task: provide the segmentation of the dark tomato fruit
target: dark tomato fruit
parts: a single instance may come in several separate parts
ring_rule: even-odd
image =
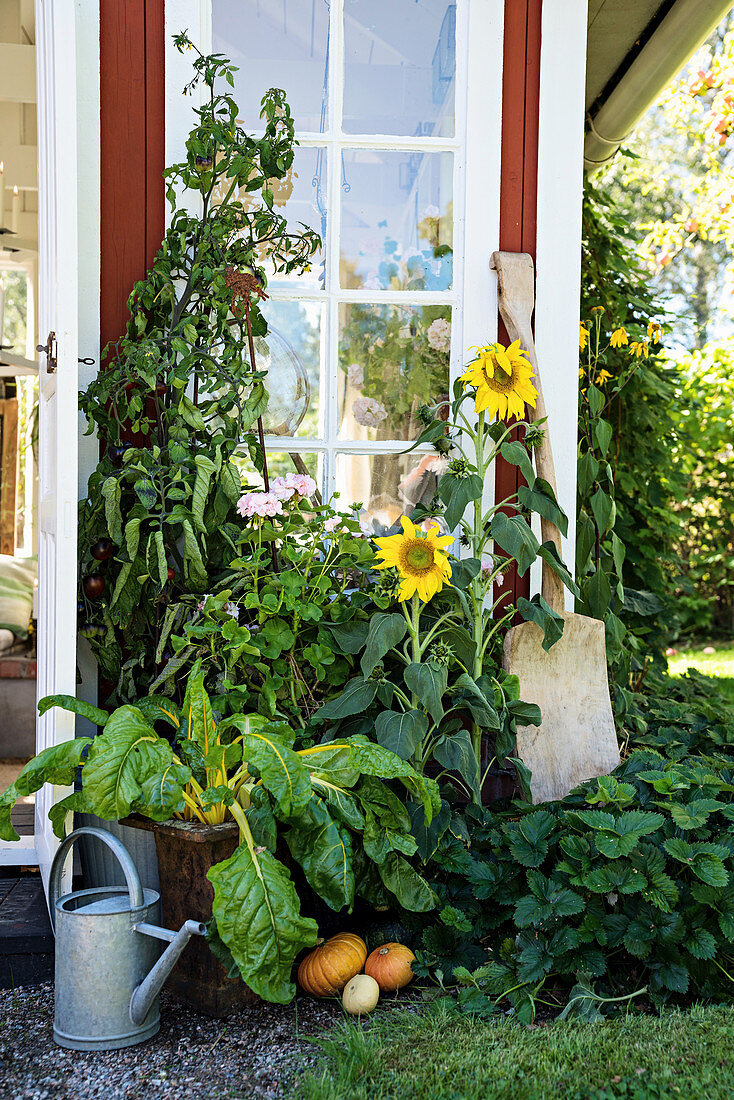
[[[161,397],[165,396],[168,392],[168,386],[162,382],[157,382],[155,390],[157,396]]]
[[[96,600],[100,598],[104,592],[106,586],[104,578],[100,573],[93,573],[84,578],[83,583],[83,588],[86,595],[90,600]]]
[[[172,567],[168,567],[167,574],[169,583],[175,579],[175,571]]]
[[[118,468],[121,467],[125,453],[133,446],[128,440],[118,445],[109,445],[106,452],[113,466]]]
[[[91,553],[94,558],[99,561],[107,560],[113,555],[115,548],[115,544],[108,538],[101,538],[98,542],[93,545],[91,549]]]

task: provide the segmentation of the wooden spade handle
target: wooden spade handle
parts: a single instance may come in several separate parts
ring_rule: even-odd
[[[526,412],[528,420],[532,423],[547,416],[534,342],[532,320],[535,301],[534,294],[534,266],[532,257],[526,253],[498,252],[492,254],[490,265],[498,274],[498,301],[499,311],[512,342],[518,339],[534,369],[534,384],[538,392],[535,410],[528,404]],[[544,599],[553,611],[561,615],[565,608],[565,595],[563,583],[553,569],[543,559],[541,592]],[[549,426],[546,421],[542,442],[534,451],[537,475],[549,483],[557,499],[557,489]],[[561,558],[561,534],[557,526],[545,517],[541,517],[542,541],[551,541]]]

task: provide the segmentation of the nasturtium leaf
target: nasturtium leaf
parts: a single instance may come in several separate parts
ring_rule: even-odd
[[[319,933],[316,921],[301,916],[299,899],[287,869],[266,849],[251,849],[243,842],[231,857],[211,868],[207,876],[214,886],[213,912],[219,934],[238,966],[242,978],[255,993],[267,1000],[284,1004],[292,1000],[296,989],[290,979],[295,956],[304,948],[315,945]]]

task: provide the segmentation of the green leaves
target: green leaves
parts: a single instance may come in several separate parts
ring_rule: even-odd
[[[24,766],[15,780],[0,796],[0,839],[7,841],[15,841],[20,838],[11,823],[11,812],[17,799],[37,791],[47,782],[60,786],[71,786],[75,780],[77,768],[80,764],[85,751],[92,742],[89,738],[78,739],[45,749]]]
[[[664,820],[661,814],[639,810],[626,811],[615,818],[612,814],[602,811],[590,811],[578,810],[573,815],[593,830],[596,847],[602,855],[614,859],[632,852],[642,837],[653,832],[661,826]]]
[[[365,679],[369,678],[376,666],[389,651],[403,640],[407,631],[407,621],[402,613],[388,613],[374,612],[370,620],[365,650],[361,663],[362,673]]]
[[[299,817],[293,820],[291,828],[286,831],[285,838],[292,856],[299,862],[312,889],[335,911],[351,906],[354,900],[355,884],[352,851],[352,840],[349,831],[333,819],[323,799],[314,795]]]
[[[253,729],[249,720],[240,716],[235,716],[226,723],[239,730],[242,737],[242,752],[244,760],[258,772],[263,784],[276,800],[279,812],[285,818],[295,817],[302,813],[310,801],[312,793],[310,773],[298,754],[283,741],[271,733],[268,724],[260,729]]]
[[[729,876],[723,861],[730,857],[729,849],[721,845],[701,842],[691,843],[679,838],[672,838],[664,842],[663,846],[668,854],[674,859],[685,865],[701,881],[712,887],[725,887],[729,880]]]
[[[53,707],[59,707],[67,711],[74,713],[87,719],[95,725],[103,727],[109,718],[109,712],[103,710],[73,696],[60,694],[58,695],[46,696],[39,701],[38,706],[39,715],[43,715]]]
[[[448,685],[448,671],[445,665],[438,665],[429,661],[425,663],[413,663],[407,666],[404,673],[405,683],[421,704],[427,710],[434,722],[438,723],[443,716],[443,697]]]
[[[525,621],[533,621],[540,627],[544,634],[542,648],[547,651],[560,639],[563,633],[564,623],[563,617],[551,609],[540,594],[536,593],[530,601],[521,596],[517,601],[517,610]]]
[[[149,815],[155,820],[164,820],[171,813],[161,807],[157,810],[147,783],[173,765],[173,753],[169,744],[157,735],[134,707],[124,706],[117,709],[109,719],[103,733],[92,741],[83,773],[83,786],[85,798],[92,812],[107,820],[119,820],[140,806],[148,806],[151,811]],[[169,788],[167,805],[172,796]]]
[[[538,555],[540,546],[530,527],[523,517],[519,515],[506,516],[504,512],[497,512],[492,520],[490,529],[492,537],[500,548],[517,562],[518,572],[522,577]]]
[[[295,987],[290,980],[294,960],[299,951],[316,943],[318,928],[315,921],[301,916],[298,896],[286,868],[266,849],[256,849],[243,842],[229,859],[212,867],[207,876],[214,886],[213,912],[219,934],[231,953],[246,984],[261,997],[282,1004],[288,1003],[295,995]]]
[[[334,720],[362,713],[370,706],[377,692],[378,685],[376,681],[369,681],[361,678],[354,678],[347,683],[340,696],[321,707],[315,716],[319,720]]]
[[[469,503],[477,499],[481,498],[483,487],[482,481],[478,474],[474,473],[462,478],[450,473],[446,473],[441,477],[438,487],[438,495],[445,507],[444,518],[449,530],[456,528],[461,520]]]
[[[406,712],[382,711],[377,717],[375,723],[375,735],[379,744],[404,760],[410,760],[427,733],[428,721],[424,713],[415,709]]]

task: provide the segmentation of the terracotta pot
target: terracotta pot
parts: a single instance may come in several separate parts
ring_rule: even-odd
[[[209,869],[232,855],[239,843],[239,832],[236,823],[230,822],[220,825],[208,825],[196,822],[172,821],[159,824],[134,815],[125,819],[124,824],[153,832],[157,851],[163,925],[175,931],[188,919],[207,922],[211,919],[214,895],[213,888],[206,876]],[[229,978],[224,968],[211,952],[207,941],[193,936],[165,985],[168,992],[193,1008],[213,1017],[224,1017],[243,1005],[256,1001],[257,997],[240,978]]]

